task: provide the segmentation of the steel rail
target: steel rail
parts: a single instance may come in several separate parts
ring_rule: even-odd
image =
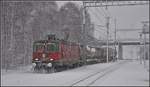
[[[71,84],[71,86],[77,86],[80,83],[85,81],[88,80],[93,77],[100,74],[100,73],[103,73],[103,74],[102,74],[95,79],[88,83],[87,86],[92,85],[96,81],[104,76],[107,74],[111,72],[114,71],[119,68],[120,66],[117,65],[123,64],[126,63],[127,61],[124,61],[119,63],[108,67],[109,67],[102,69],[94,73],[93,73]],[[116,67],[113,67],[116,66]],[[108,70],[108,71],[107,71]],[[104,72],[104,73],[103,72]]]

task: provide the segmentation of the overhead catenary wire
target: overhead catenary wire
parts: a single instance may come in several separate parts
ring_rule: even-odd
[[[102,19],[96,14],[96,12],[94,12],[93,10],[90,10],[97,17],[96,20],[100,21],[102,24],[104,21],[102,21]],[[97,19],[97,18],[99,18]],[[99,20],[98,19],[99,19]]]
[[[97,31],[102,34],[106,37],[107,35],[99,30],[100,29],[94,29]]]
[[[101,16],[98,16],[102,13],[96,8],[95,10],[98,10],[95,12],[94,10],[94,12],[91,10],[92,13],[96,13],[94,14],[97,18],[96,19],[96,21],[98,17],[99,20],[97,20],[103,22],[100,17]],[[102,15],[100,15],[104,18],[110,16],[101,8],[104,14]],[[112,38],[110,37],[113,35],[108,35],[108,38]],[[101,26],[101,25],[98,27],[104,27],[105,28],[107,26]],[[99,12],[99,15],[98,14],[97,16],[97,12]],[[105,29],[102,30],[107,31]],[[96,28],[95,30],[97,31]],[[112,34],[112,32],[110,33]],[[105,21],[104,20],[104,22],[105,22]],[[111,29],[111,31],[112,31],[112,30]]]
[[[102,10],[105,15],[106,16],[104,17],[109,16],[105,11],[102,6],[101,8],[100,6],[101,12]]]
[[[98,27],[102,27],[101,28],[98,30],[102,30],[106,32],[107,31],[105,27],[103,27],[96,25],[94,26]],[[113,34],[113,32],[114,31],[110,30],[111,32],[108,33]]]
[[[102,15],[103,17],[109,16],[107,14],[103,9],[101,8],[103,11],[104,14]],[[113,32],[115,31],[109,30],[111,34],[114,34],[112,33]],[[98,8],[96,8],[98,13],[99,12],[100,13],[100,10],[98,10]],[[99,18],[100,18],[97,14],[96,15]],[[105,26],[102,26],[102,27],[105,27]],[[102,29],[106,31],[105,29]],[[110,35],[110,38],[112,35]],[[101,26],[101,25],[100,25]]]
[[[98,12],[104,17],[106,17],[105,12],[103,15],[103,11],[102,13],[97,7],[95,7],[97,11]]]
[[[103,32],[98,29],[94,29],[99,32],[101,37],[103,36],[103,37],[106,41],[107,34],[106,36],[106,32]],[[111,37],[110,35],[109,37]]]

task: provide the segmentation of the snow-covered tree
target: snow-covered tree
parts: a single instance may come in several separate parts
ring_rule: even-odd
[[[82,21],[83,17],[82,12],[82,8],[73,3],[69,2],[65,4],[59,9],[58,8],[57,4],[55,1],[47,2],[22,2],[24,1],[18,2],[5,2],[5,1],[0,3],[0,10],[1,16],[0,14],[1,26],[1,61],[2,59],[1,66],[4,68],[15,67],[17,66],[31,64],[32,58],[32,47],[33,41],[41,39],[46,39],[46,35],[50,33],[55,33],[59,38],[63,39],[65,39],[61,37],[64,37],[70,41],[77,42],[81,43],[82,39]],[[92,30],[90,26],[91,26],[91,21],[90,16],[87,12],[86,19],[86,35],[92,35],[90,31]]]
[[[60,17],[61,15],[60,19],[61,23],[60,22],[61,29],[64,34],[67,34],[69,42],[70,41],[78,42],[80,41],[82,26],[82,19],[81,14],[83,13],[81,13],[79,8],[78,8],[76,4],[69,2],[65,4],[60,8]],[[65,35],[64,36],[65,38]]]

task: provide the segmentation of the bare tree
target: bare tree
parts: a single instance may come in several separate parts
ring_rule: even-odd
[[[15,67],[21,65],[27,65],[31,63],[32,57],[32,45],[33,41],[41,39],[46,39],[45,36],[49,33],[53,33],[57,34],[56,36],[60,37],[64,36],[67,40],[77,42],[81,42],[82,32],[81,33],[82,27],[82,17],[83,19],[82,12],[82,8],[79,8],[76,4],[69,2],[67,3],[59,9],[58,8],[57,3],[53,1],[49,2],[1,2],[0,4],[1,8],[0,10],[1,14],[0,19],[1,17],[1,26],[2,24],[1,31],[1,56],[2,62],[1,64],[3,68],[10,68],[8,67],[13,66]],[[90,28],[91,22],[90,16],[87,12],[86,23],[87,23],[86,28],[86,33],[90,34],[89,31],[91,31],[91,26]]]

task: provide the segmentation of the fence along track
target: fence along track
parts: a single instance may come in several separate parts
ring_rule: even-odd
[[[77,86],[80,83],[84,82],[84,81],[89,80],[91,78],[97,75],[98,75],[97,78],[89,82],[87,85],[88,86],[92,85],[93,84],[99,79],[112,72],[115,71],[117,69],[121,66],[118,66],[118,65],[121,65],[127,62],[127,61],[124,61],[117,64],[116,64],[109,67],[108,68],[102,69],[100,71],[93,73],[73,83],[73,84],[71,84],[71,86]],[[100,73],[102,73],[101,75]],[[100,75],[99,74],[100,74]]]

